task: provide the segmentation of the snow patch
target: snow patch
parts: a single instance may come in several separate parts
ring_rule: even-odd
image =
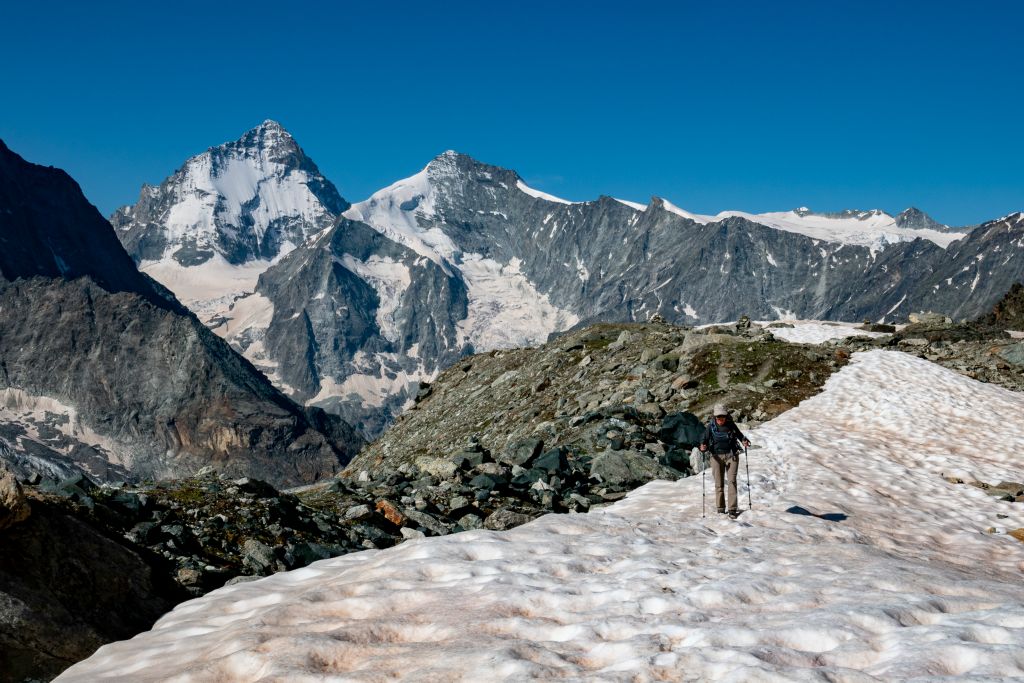
[[[218,253],[202,264],[185,267],[169,256],[157,261],[144,261],[139,264],[139,269],[172,291],[179,300],[205,322],[224,314],[238,297],[252,293],[255,289],[259,276],[295,248],[287,242],[279,256],[272,260],[256,260],[241,264],[231,264]]]
[[[820,344],[830,340],[854,336],[863,336],[874,337],[883,336],[882,333],[869,332],[861,329],[855,323],[838,323],[818,321],[794,320],[791,312],[785,312],[789,314],[785,321],[795,326],[791,328],[770,328],[769,331],[777,338],[788,342],[797,343]],[[771,324],[767,321],[763,321],[758,324]]]
[[[435,216],[437,191],[431,180],[432,165],[429,165],[420,172],[375,193],[367,200],[353,205],[341,215],[347,218],[366,223],[390,239],[403,245],[438,264],[446,274],[452,275],[451,262],[457,249],[453,241],[439,228],[422,226],[420,221],[428,222]]]
[[[827,242],[856,245],[869,247],[873,253],[890,244],[919,238],[926,239],[944,248],[954,241],[967,237],[967,233],[897,227],[894,217],[879,211],[864,212],[850,216],[834,217],[815,215],[805,208],[794,211],[755,214],[741,211],[723,211],[713,216],[692,213],[679,208],[666,201],[665,205],[667,210],[702,224],[720,222],[731,217],[740,217],[750,221],[780,230],[804,235]]]
[[[457,323],[462,343],[470,342],[478,349],[493,349],[535,345],[544,341],[550,333],[571,327],[579,321],[578,316],[552,305],[547,294],[541,295],[521,270],[522,261],[515,259],[505,265],[477,254],[465,254],[460,268],[468,287],[469,311],[466,319]]]
[[[379,303],[376,315],[376,321],[382,335],[391,342],[397,342],[401,335],[395,315],[402,302],[402,296],[411,284],[411,276],[409,268],[404,264],[391,259],[373,255],[365,263],[348,254],[344,254],[338,261],[344,267],[358,276],[373,287],[378,296]]]
[[[641,212],[646,211],[647,205],[631,201],[616,198],[612,198],[616,201],[622,204]]]
[[[521,191],[530,196],[551,202],[565,204],[571,204],[575,203],[535,189],[528,186],[521,180],[517,180],[516,186]]]
[[[1002,530],[1024,527],[1024,511],[975,487],[950,483],[945,476],[988,481],[1019,480],[1024,437],[1024,395],[977,382],[905,353],[874,351],[855,354],[850,364],[828,379],[823,392],[748,434],[755,445],[747,462],[755,507],[735,522],[715,514],[701,518],[701,477],[651,482],[612,506],[579,515],[549,515],[507,532],[474,531],[406,542],[393,549],[355,553],[216,591],[177,607],[146,633],[105,647],[60,675],[58,681],[133,680],[308,680],[379,677],[448,680],[931,680],[938,677],[1002,681],[1024,676],[1019,644],[1024,621],[1024,596],[1020,588],[1024,546]],[[1001,426],[977,448],[978,414]],[[745,477],[741,475],[740,499],[746,502]]]

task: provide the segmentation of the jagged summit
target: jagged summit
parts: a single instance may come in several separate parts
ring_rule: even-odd
[[[947,231],[951,228],[936,221],[919,209],[915,207],[909,207],[895,217],[895,222],[897,226],[911,229],[926,229],[942,231]]]
[[[349,205],[280,123],[268,119],[236,140],[210,148],[188,160],[158,186],[144,186],[135,206],[121,208],[110,218],[124,247],[143,271],[172,290],[205,321],[238,296],[252,291],[260,272],[301,243],[330,227]]]

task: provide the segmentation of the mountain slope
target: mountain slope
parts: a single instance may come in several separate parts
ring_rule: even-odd
[[[0,145],[0,196],[11,209],[0,212],[0,239],[6,244],[28,245],[42,251],[14,261],[0,255],[0,309],[5,317],[0,343],[0,415],[7,452],[25,453],[25,440],[57,451],[96,477],[108,479],[178,476],[208,465],[233,474],[255,476],[281,483],[308,482],[338,471],[362,443],[345,423],[320,411],[297,407],[161,288],[135,270],[110,226],[82,196],[78,186],[64,172],[30,164]],[[51,473],[45,462],[38,465],[44,473]]]
[[[165,616],[151,632],[106,647],[59,678],[67,682],[134,676],[138,681],[239,676],[250,670],[272,678],[343,676],[366,670],[389,677],[612,680],[667,679],[800,680],[930,680],[940,677],[999,680],[1024,676],[1018,647],[1024,604],[1019,581],[1024,545],[1008,533],[1024,534],[1021,504],[996,500],[968,481],[1019,481],[1018,445],[1024,438],[1024,396],[971,380],[907,354],[877,351],[860,354],[829,380],[823,392],[748,434],[755,446],[749,457],[752,508],[735,521],[714,514],[702,518],[700,477],[648,484],[612,506],[584,515],[550,515],[502,534],[481,531],[421,540],[377,553],[363,553],[317,563],[309,570],[222,589]],[[977,417],[986,414],[1002,426],[985,449],[977,449]],[[244,644],[225,657],[224,642]],[[353,586],[358,586],[358,612],[352,610]]]

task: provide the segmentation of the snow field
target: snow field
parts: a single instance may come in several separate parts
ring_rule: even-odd
[[[794,328],[771,328],[767,331],[777,338],[789,342],[819,344],[830,340],[854,336],[863,336],[872,337],[885,336],[881,333],[870,332],[859,329],[859,325],[852,323],[839,323],[815,321],[792,320],[788,319],[784,321],[793,324]],[[774,321],[761,321],[757,324],[766,325]]]
[[[879,211],[870,211],[851,216],[833,217],[789,211],[754,214],[735,210],[723,211],[713,216],[694,214],[665,201],[665,209],[701,224],[716,223],[731,217],[740,217],[779,230],[800,234],[823,241],[854,245],[867,246],[874,252],[890,244],[917,239],[928,239],[944,249],[953,241],[964,238],[967,233],[943,232],[931,229],[912,229],[897,226],[894,217]]]
[[[854,355],[852,363],[831,377],[823,392],[749,434],[757,448],[749,459],[754,509],[735,522],[714,514],[702,519],[700,477],[648,484],[615,505],[584,515],[550,515],[508,532],[477,531],[407,542],[391,550],[363,552],[220,590],[177,607],[146,634],[104,647],[57,680],[263,681],[508,680],[630,681],[673,680],[778,681],[1000,680],[1024,675],[1024,545],[997,530],[1024,527],[1022,506],[997,501],[975,487],[949,483],[943,476],[1020,481],[1024,467],[1024,396],[974,381],[904,353],[873,351]]]

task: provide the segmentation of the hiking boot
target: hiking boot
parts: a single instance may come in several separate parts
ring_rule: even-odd
[[[723,508],[719,509],[717,509],[717,513],[721,514],[725,514],[726,512],[727,511]]]
[[[740,511],[736,510],[731,510],[727,513],[732,519],[736,519],[740,515]]]

